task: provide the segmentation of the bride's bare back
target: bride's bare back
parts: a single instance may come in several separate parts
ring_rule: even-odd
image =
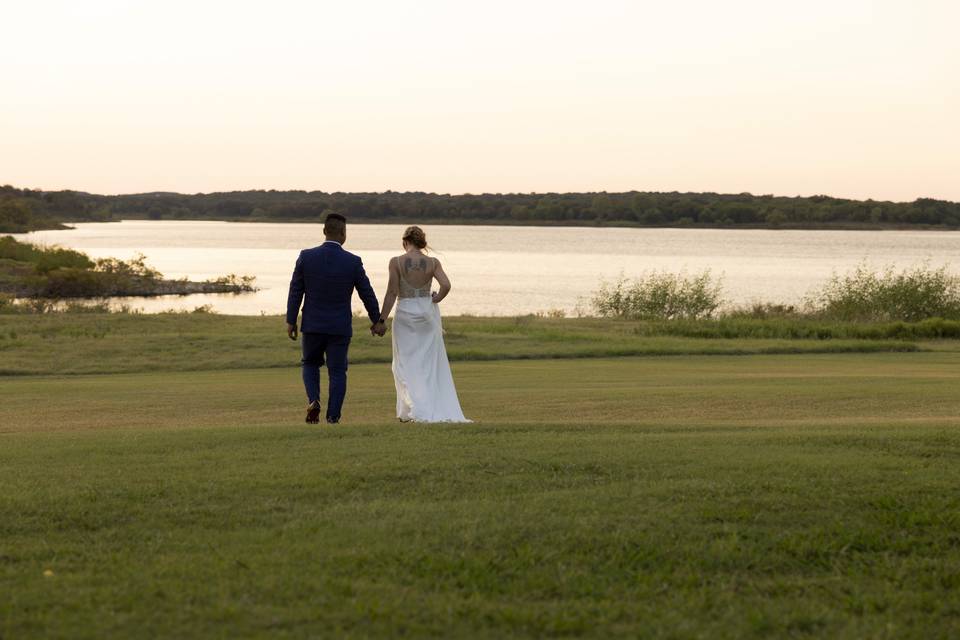
[[[428,298],[435,304],[440,303],[451,291],[451,282],[438,259],[425,255],[424,251],[427,246],[425,234],[419,227],[412,226],[407,228],[402,239],[406,253],[390,259],[388,269],[389,279],[381,313],[381,322],[386,320],[398,299]],[[438,291],[432,293],[431,286],[435,279],[439,285]]]
[[[432,282],[435,278],[440,286],[441,293],[445,296],[450,288],[450,282],[437,258],[429,257],[418,251],[414,250],[391,260],[391,284],[396,284],[396,292],[399,298],[426,297],[431,295],[430,291]]]

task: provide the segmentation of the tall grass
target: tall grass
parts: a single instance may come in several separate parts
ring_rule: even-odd
[[[139,309],[127,304],[113,304],[105,299],[79,300],[64,300],[44,298],[34,298],[18,299],[8,294],[0,293],[0,316],[22,314],[139,314],[143,312]]]
[[[758,339],[813,340],[929,340],[960,339],[960,321],[937,318],[930,318],[915,322],[874,322],[829,320],[812,317],[753,318],[729,315],[707,320],[657,320],[640,322],[632,329],[637,336],[673,336],[689,338],[718,339],[753,338]]]

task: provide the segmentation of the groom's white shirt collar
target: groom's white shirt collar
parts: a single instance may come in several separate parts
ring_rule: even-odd
[[[325,240],[326,241],[322,244],[332,243],[335,244],[339,246],[341,246],[343,245],[339,242],[332,240]]]

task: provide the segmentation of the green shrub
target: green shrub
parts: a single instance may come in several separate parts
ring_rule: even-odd
[[[647,273],[638,278],[629,280],[622,276],[614,283],[603,282],[591,300],[591,306],[599,316],[646,320],[699,319],[712,317],[723,302],[721,294],[722,288],[720,281],[713,278],[709,270],[690,276],[682,272],[678,274],[657,271]]]
[[[80,269],[65,269],[61,268],[50,272],[43,277],[37,277],[29,281],[36,297],[52,299],[99,297],[107,294],[109,283],[101,274],[92,271]]]
[[[231,273],[227,275],[206,280],[205,282],[213,284],[224,285],[237,288],[237,292],[250,292],[258,290],[255,286],[256,277],[249,275],[239,275]]]
[[[930,318],[960,319],[960,278],[949,273],[946,266],[934,269],[926,265],[896,271],[891,265],[879,272],[862,265],[852,272],[844,275],[835,274],[821,289],[812,293],[808,298],[808,307],[815,314],[825,318],[850,321],[885,322],[897,321],[914,322]]]
[[[36,273],[47,273],[53,270],[62,268],[87,269],[95,266],[89,257],[80,252],[59,247],[42,247],[27,243],[20,242],[9,236],[0,238],[0,257],[21,262],[33,263]]]
[[[149,280],[157,280],[162,279],[162,275],[156,270],[150,267],[146,263],[146,256],[142,254],[138,254],[128,261],[121,260],[116,258],[103,258],[96,260],[95,269],[98,272],[120,277],[132,277],[141,278]]]

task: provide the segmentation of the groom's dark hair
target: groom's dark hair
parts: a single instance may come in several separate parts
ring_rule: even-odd
[[[327,236],[341,236],[345,232],[346,226],[346,219],[343,215],[335,213],[327,214],[324,225],[324,234]]]

